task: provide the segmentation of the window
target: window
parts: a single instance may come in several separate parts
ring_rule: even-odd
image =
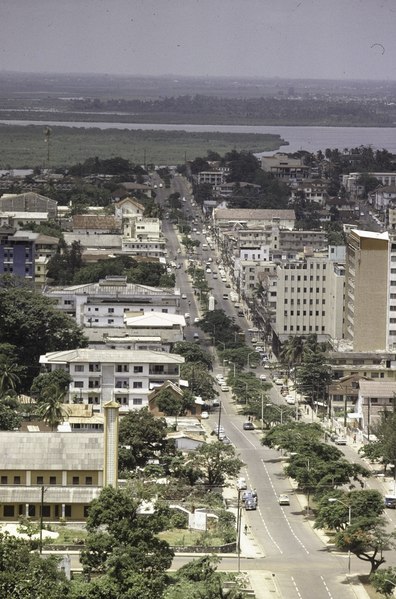
[[[89,505],[85,505],[83,509],[84,514],[84,518],[87,518],[89,514],[90,505],[89,507]]]
[[[138,406],[142,405],[143,401],[142,398],[133,398],[133,405],[140,405]]]
[[[134,368],[133,372],[136,373],[143,373],[143,366],[134,366]]]
[[[35,517],[36,513],[36,506],[32,504],[29,504],[28,507],[28,516],[31,517]]]
[[[41,485],[44,483],[44,480],[43,476],[37,476],[36,480],[36,484]]]
[[[19,476],[14,476],[14,477],[13,481],[15,485],[19,485],[21,482],[21,477]]]
[[[84,372],[84,365],[75,365],[74,370],[76,372]]]
[[[72,484],[75,485],[79,485],[79,476],[73,476],[72,479]]]
[[[49,479],[49,483],[52,485],[56,485],[56,476],[50,476]]]
[[[114,323],[114,319],[108,319],[108,324],[113,324]]]
[[[133,382],[133,388],[135,389],[139,389],[143,388],[143,383],[141,382]]]
[[[93,483],[93,481],[92,476],[86,476],[85,479],[85,484],[88,485],[92,485]]]
[[[1,476],[1,480],[0,478],[1,484],[8,484],[8,477],[6,476]]]
[[[108,313],[111,314],[109,313],[113,314],[114,312],[114,308],[108,308]]]
[[[43,505],[42,508],[42,516],[45,517],[50,517],[51,514],[50,509],[50,505]]]
[[[69,517],[70,518],[72,514],[72,506],[70,504],[66,504],[65,507],[65,517]]]
[[[13,505],[4,505],[4,517],[14,517],[14,511],[15,513],[14,507]]]
[[[84,382],[82,381],[74,381],[74,388],[83,388],[84,386]]]

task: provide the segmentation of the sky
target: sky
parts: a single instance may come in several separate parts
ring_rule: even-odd
[[[377,79],[396,80],[396,0],[0,0],[0,71],[72,73],[105,73],[129,75],[164,75],[301,78],[324,79]]]

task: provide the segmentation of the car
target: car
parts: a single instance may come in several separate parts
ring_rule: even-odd
[[[266,381],[267,379],[267,375],[265,374],[260,374],[259,377],[261,381]]]
[[[228,385],[224,384],[221,384],[220,388],[222,390],[220,391],[227,392],[230,390]]]
[[[185,319],[190,319],[190,313],[186,312],[184,315]]]
[[[209,274],[211,273],[211,269],[210,268],[206,268],[206,273]]]
[[[187,295],[186,294],[182,294],[181,299],[185,300],[186,298],[187,300]]]
[[[248,421],[243,423],[243,430],[254,430],[255,428],[252,422]]]
[[[347,445],[347,439],[344,437],[338,436],[334,439],[334,443],[337,445]]]
[[[287,404],[292,405],[296,404],[295,403],[295,398],[294,396],[289,394],[290,395],[286,395],[285,399]]]
[[[245,478],[241,477],[237,480],[236,485],[237,489],[240,490],[246,490],[247,488],[247,484]]]
[[[227,445],[231,445],[231,440],[226,436],[224,436],[224,437],[219,440],[221,440],[223,444]]]
[[[224,380],[224,375],[219,373],[220,374],[216,374],[215,377],[217,381]]]
[[[276,378],[274,381],[275,384],[281,386],[285,383],[284,382],[283,379],[280,378]]]
[[[213,279],[217,279],[218,277],[218,275],[214,273],[213,274]]]
[[[209,417],[209,413],[207,411],[203,411],[202,413],[201,411],[201,419],[208,419]]]
[[[199,323],[201,319],[199,317],[195,317],[194,319],[194,323]]]
[[[220,400],[216,399],[213,399],[212,403],[212,407],[219,407],[220,405]]]
[[[199,335],[198,333],[194,333],[193,337],[195,341],[196,340],[199,340]]]
[[[255,349],[255,351],[259,353],[264,351],[262,347],[258,346],[256,346]]]
[[[228,283],[226,283],[225,286],[227,288],[231,288],[231,285]]]
[[[386,508],[395,509],[396,509],[396,496],[394,495],[386,495],[384,498],[384,504]]]
[[[221,277],[221,281],[225,283],[227,282],[227,279],[225,277]]]
[[[244,313],[243,310],[238,310],[238,311],[237,313],[239,317],[244,317]]]
[[[278,498],[278,504],[281,505],[290,505],[290,500],[288,495],[286,494],[280,494]]]
[[[257,500],[253,497],[249,498],[245,501],[245,510],[249,511],[250,510],[256,510],[257,508]]]

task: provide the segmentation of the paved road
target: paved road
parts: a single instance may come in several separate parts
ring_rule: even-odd
[[[351,599],[356,597],[352,584],[346,584],[347,559],[345,555],[329,553],[323,542],[313,530],[288,480],[283,474],[282,459],[278,452],[261,446],[259,432],[242,431],[243,417],[238,415],[231,401],[231,394],[220,392],[222,403],[222,421],[227,435],[235,446],[245,464],[245,475],[251,488],[256,488],[259,498],[258,510],[246,514],[251,532],[255,537],[265,557],[260,559],[241,560],[242,569],[260,569],[275,572],[280,593],[286,599]],[[213,275],[209,274],[208,279],[217,303],[216,307],[222,308],[246,330],[251,326],[246,319],[238,317],[235,308],[230,300],[224,300],[222,296],[230,291],[220,279],[213,279]],[[177,270],[177,284],[190,300],[191,304],[189,311],[194,319],[196,311],[190,283],[184,268]],[[175,229],[165,220],[164,232],[168,239],[170,252],[177,250],[178,244]],[[182,178],[178,177],[174,179],[175,189],[188,199],[190,198]],[[288,493],[291,499],[291,505],[282,507],[278,505],[277,497],[279,493]],[[227,569],[235,569],[237,565],[235,558],[226,557],[222,559],[222,568]],[[204,261],[210,256],[213,260],[212,264],[216,264],[216,256],[214,252],[201,252],[197,255]],[[269,394],[277,403],[284,404],[284,400],[277,390],[273,389]],[[214,427],[217,423],[218,414],[211,414],[209,424]],[[353,560],[352,565],[360,571],[365,569],[360,562],[355,565],[358,560]],[[187,201],[185,209],[190,219],[192,211]],[[215,372],[223,372],[222,368],[217,364]],[[178,557],[175,564],[188,559]],[[202,242],[202,234],[196,237]],[[258,369],[257,374],[265,371]]]

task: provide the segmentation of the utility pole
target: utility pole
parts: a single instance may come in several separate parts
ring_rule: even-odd
[[[43,544],[42,536],[43,528],[43,513],[44,501],[44,497],[45,489],[43,484],[41,487],[41,492],[40,513],[40,521],[39,542],[39,550],[40,554],[42,554]]]

